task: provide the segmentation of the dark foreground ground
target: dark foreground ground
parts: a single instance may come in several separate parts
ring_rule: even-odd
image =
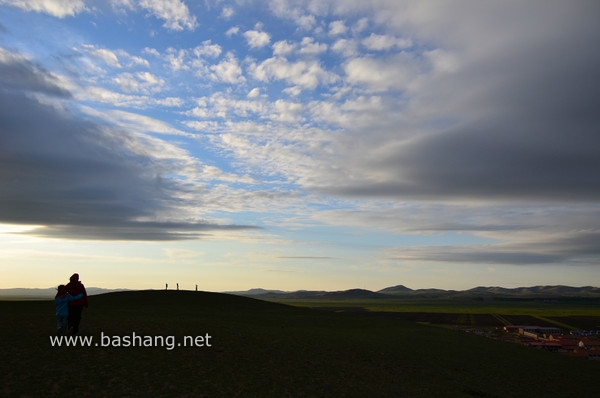
[[[0,354],[0,397],[72,396],[87,397],[354,397],[564,397],[596,396],[600,363],[573,358],[391,317],[375,316],[367,312],[345,313],[312,310],[217,293],[173,291],[144,291],[106,294],[90,297],[90,308],[83,313],[82,334],[94,338],[90,347],[52,347],[49,341],[55,326],[52,301],[0,302]],[[174,347],[124,347],[126,338],[134,335],[139,336],[173,336]],[[184,336],[204,336],[195,342],[205,346],[183,347]],[[120,340],[121,346],[102,346]]]

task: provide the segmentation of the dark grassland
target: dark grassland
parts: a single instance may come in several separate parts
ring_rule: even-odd
[[[90,307],[83,315],[82,334],[92,336],[99,342],[101,332],[110,336],[149,335],[176,336],[179,343],[185,335],[211,335],[211,347],[117,347],[51,347],[49,339],[55,326],[53,302],[49,301],[0,301],[0,397],[70,396],[85,397],[163,397],[167,396],[212,397],[562,397],[596,396],[600,363],[558,355],[442,328],[359,311],[351,313],[315,310],[217,293],[177,291],[142,291],[104,294],[90,297]]]
[[[271,301],[295,306],[339,312],[352,313],[366,312],[388,316],[409,321],[449,326],[472,327],[500,327],[507,324],[520,325],[552,326],[566,329],[600,330],[600,297],[569,297],[502,299],[491,297],[474,297],[470,299],[387,298],[379,299],[318,300],[310,299],[280,299]]]

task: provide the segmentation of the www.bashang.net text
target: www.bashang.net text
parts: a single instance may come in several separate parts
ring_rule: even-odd
[[[84,347],[163,347],[168,350],[172,350],[176,347],[212,347],[211,336],[207,333],[203,335],[191,336],[184,336],[179,340],[174,336],[162,336],[140,335],[134,332],[130,335],[119,336],[111,335],[107,335],[101,332],[99,339],[95,339],[94,336],[50,336],[50,343],[52,347],[73,347],[77,346]]]

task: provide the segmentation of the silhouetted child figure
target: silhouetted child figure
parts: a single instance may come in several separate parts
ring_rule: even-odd
[[[57,322],[57,335],[66,335],[68,331],[69,301],[77,300],[83,297],[83,293],[80,293],[74,296],[72,296],[68,293],[65,285],[59,285],[57,291],[55,298],[55,302]]]

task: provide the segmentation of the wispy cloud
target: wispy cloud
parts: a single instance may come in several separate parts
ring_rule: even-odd
[[[151,13],[154,16],[165,21],[163,26],[169,30],[180,31],[185,29],[194,30],[198,25],[196,17],[190,14],[188,7],[180,0],[139,0],[139,6]]]
[[[9,5],[20,8],[26,11],[31,11],[45,13],[60,18],[73,16],[85,10],[86,10],[85,2],[81,0],[64,1],[60,0],[2,0],[0,3]]]

